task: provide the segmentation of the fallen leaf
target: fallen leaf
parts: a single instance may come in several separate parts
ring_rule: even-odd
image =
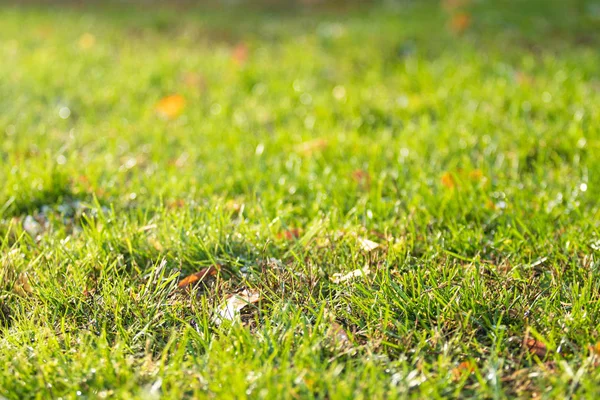
[[[184,199],[171,199],[166,202],[166,207],[169,209],[179,209],[185,207],[186,203]]]
[[[226,320],[233,321],[239,314],[242,309],[251,304],[257,303],[260,299],[260,293],[257,291],[251,291],[246,289],[241,292],[230,296],[224,304],[218,309],[217,314],[214,319],[214,321],[218,326]]]
[[[450,189],[452,189],[456,186],[456,182],[454,178],[451,173],[447,172],[442,175],[441,180],[442,185]]]
[[[197,73],[190,72],[183,75],[182,80],[186,87],[191,88],[199,89],[201,91],[205,90],[207,86],[206,78],[202,75]]]
[[[318,138],[320,139],[315,139],[310,141],[304,142],[297,146],[296,145],[296,150],[304,155],[311,155],[316,152],[324,150],[328,145],[328,141],[322,138]]]
[[[482,171],[478,169],[476,169],[469,172],[469,178],[474,181],[480,181],[484,180],[484,176]]]
[[[197,283],[203,282],[207,277],[216,275],[218,271],[218,267],[214,266],[207,267],[196,273],[188,276],[179,282],[178,287],[181,288],[185,288],[192,284]]]
[[[350,342],[349,336],[343,326],[335,321],[332,321],[329,328],[327,333],[334,343],[342,345]]]
[[[240,65],[244,64],[247,60],[248,59],[249,51],[248,46],[244,43],[238,43],[234,48],[232,54],[232,58],[235,62],[236,64]]]
[[[161,243],[156,237],[152,236],[149,236],[147,240],[150,245],[156,250],[159,251],[163,251],[164,249],[163,245]]]
[[[357,277],[364,276],[370,274],[370,271],[368,266],[366,266],[361,269],[357,269],[345,274],[340,273],[336,273],[331,276],[330,279],[333,283],[342,283]]]
[[[594,366],[596,367],[600,366],[600,342],[598,342],[594,345],[589,345],[588,348]]]
[[[370,186],[371,180],[370,174],[366,171],[362,170],[359,169],[352,172],[352,177],[355,182],[364,187],[367,188]]]
[[[530,86],[533,82],[533,77],[530,75],[526,73],[521,71],[517,71],[515,74],[515,79],[518,84],[522,86]]]
[[[85,50],[92,48],[95,44],[96,43],[96,39],[94,35],[90,33],[84,33],[79,39],[78,44],[80,48],[80,49]]]
[[[295,240],[300,238],[302,233],[300,229],[298,228],[292,228],[279,233],[277,236],[280,240],[284,238],[289,241]]]
[[[27,273],[22,272],[24,273],[20,273],[14,285],[13,290],[20,296],[26,296],[29,294],[33,293],[33,289],[30,285],[29,280]]]
[[[234,200],[228,200],[224,205],[224,210],[225,210],[234,215],[242,215],[244,211],[245,207],[245,205],[243,202]]]
[[[175,118],[181,114],[185,108],[186,102],[185,98],[180,95],[176,94],[162,98],[156,105],[155,109],[158,114],[162,117],[167,119],[171,119]]]
[[[595,355],[600,355],[600,342],[598,342],[594,345],[593,345],[588,346],[589,351]]]
[[[471,361],[462,361],[457,367],[452,370],[452,376],[455,381],[460,379],[464,374],[471,374],[475,369],[475,364]]]
[[[377,243],[368,239],[359,237],[358,242],[362,250],[366,252],[370,252],[375,249],[381,246]]]
[[[452,16],[450,23],[450,27],[452,31],[459,34],[463,32],[468,29],[471,24],[471,16],[466,13],[457,13]]]
[[[548,351],[546,345],[542,342],[541,341],[530,338],[531,339],[527,339],[524,343],[524,346],[530,354],[538,356],[539,358],[543,358],[547,355]]]

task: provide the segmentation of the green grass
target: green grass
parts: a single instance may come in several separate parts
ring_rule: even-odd
[[[478,1],[461,10],[447,10],[431,0],[359,7],[294,9],[176,5],[172,8],[127,5],[0,5],[0,397],[11,398],[378,398],[505,397],[592,398],[600,395],[600,287],[600,2],[593,0]],[[260,293],[260,301],[245,307],[233,322],[216,323],[215,315],[229,295],[244,289]],[[155,109],[160,99],[177,93],[187,102],[179,117],[162,119]],[[220,265],[219,274],[188,290],[177,289],[180,279],[211,265]],[[462,34],[449,28],[454,13],[469,13],[472,23]],[[338,275],[365,268],[370,272],[336,284]],[[360,244],[364,238],[380,244],[370,251]]]

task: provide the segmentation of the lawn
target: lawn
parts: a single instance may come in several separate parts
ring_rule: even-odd
[[[2,2],[0,15],[0,399],[140,398],[305,398],[342,399],[471,397],[595,398],[600,394],[600,2],[596,0],[399,1],[382,4],[278,6],[232,4],[73,2],[62,5]]]

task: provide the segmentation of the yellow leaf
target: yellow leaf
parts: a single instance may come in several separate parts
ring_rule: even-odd
[[[485,179],[482,171],[478,169],[476,169],[471,171],[470,170],[469,176],[471,180],[476,181],[481,181]]]
[[[186,105],[186,101],[184,97],[180,95],[176,94],[162,98],[157,104],[155,108],[157,113],[161,116],[167,119],[171,119],[175,118],[180,115],[183,111]]]
[[[443,185],[448,188],[453,189],[456,185],[455,179],[454,178],[451,173],[447,172],[442,175],[441,180],[442,185]]]

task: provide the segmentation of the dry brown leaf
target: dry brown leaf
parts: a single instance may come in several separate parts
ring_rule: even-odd
[[[173,119],[180,115],[183,111],[186,105],[186,101],[184,97],[178,94],[174,94],[163,98],[157,103],[155,109],[158,114],[162,117],[168,119]]]
[[[375,242],[365,238],[358,237],[358,242],[362,250],[366,252],[370,252],[374,250],[380,246],[379,244]]]
[[[340,273],[336,273],[331,276],[330,279],[333,283],[342,283],[357,277],[364,276],[370,274],[370,270],[368,266],[366,266],[361,269],[357,269],[345,274]]]
[[[257,291],[253,291],[246,289],[241,292],[235,294],[229,297],[225,303],[218,309],[217,314],[214,319],[214,322],[219,325],[226,320],[233,321],[239,314],[242,309],[251,304],[257,303],[260,299],[260,293]]]
[[[524,345],[526,349],[530,354],[538,356],[539,358],[543,358],[546,356],[549,351],[544,343],[538,340],[536,340],[532,338],[525,340]]]
[[[279,233],[278,233],[277,237],[280,239],[284,238],[289,241],[295,240],[300,238],[302,233],[301,229],[297,228],[292,228]]]
[[[21,272],[23,273],[20,273],[14,285],[13,290],[19,295],[24,297],[34,292],[29,282],[29,279],[27,273]]]
[[[328,330],[328,336],[332,339],[334,343],[339,344],[346,344],[350,342],[349,336],[346,331],[342,325],[334,321],[332,321],[330,326]]]
[[[215,276],[218,272],[218,267],[213,265],[214,266],[207,267],[196,273],[188,276],[179,282],[178,287],[181,288],[185,288],[191,285],[191,284],[203,282],[207,277],[211,276]]]

